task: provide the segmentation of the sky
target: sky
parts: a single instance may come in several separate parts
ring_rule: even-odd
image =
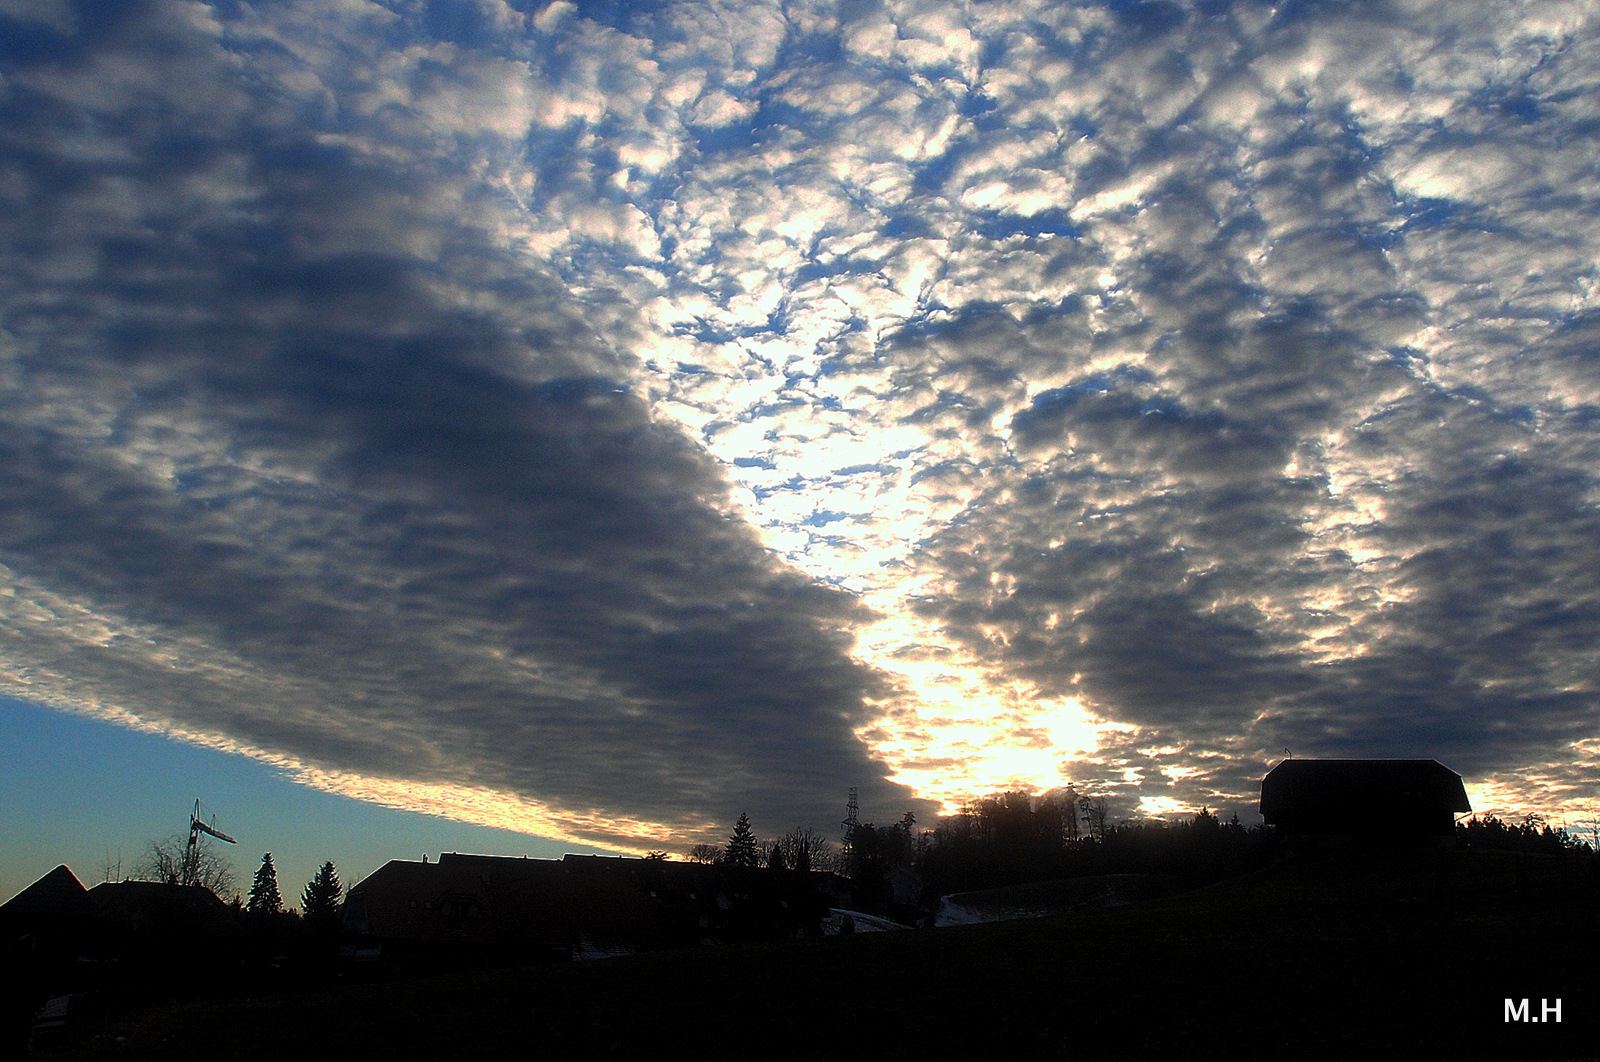
[[[233,847],[202,836],[202,841],[233,872],[238,892],[247,896],[263,856],[270,852],[284,903],[298,908],[304,888],[324,862],[333,862],[342,884],[352,885],[392,859],[418,860],[454,850],[543,858],[602,849],[380,805],[289,782],[278,769],[264,762],[1,697],[6,723],[0,749],[0,776],[8,780],[0,821],[0,901],[16,894],[59,864],[67,864],[86,887],[139,874],[153,842],[187,843],[189,817],[202,793],[201,818],[235,839]]]
[[[1253,808],[1262,774],[1283,755],[1434,757],[1466,776],[1478,809],[1584,808],[1600,775],[1595,671],[1600,644],[1600,13],[1589,3],[679,2],[0,0],[0,695],[0,741],[137,787],[127,756],[175,756],[190,775],[169,817],[236,776],[240,816],[328,799],[409,856],[424,820],[494,828],[528,844],[638,851],[718,839],[742,810],[765,833],[837,823],[852,786],[868,820],[932,815],[986,791],[1075,785],[1131,815]]]

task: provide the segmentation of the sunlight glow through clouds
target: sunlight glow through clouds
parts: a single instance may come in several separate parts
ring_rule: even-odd
[[[938,629],[917,621],[903,602],[892,602],[896,609],[863,630],[855,651],[866,662],[894,676],[903,691],[890,714],[861,730],[894,772],[893,776],[951,812],[974,796],[1009,790],[1045,791],[1071,782],[1071,763],[1094,753],[1102,724],[1071,698],[1049,703],[1026,684],[986,672],[982,662],[960,648],[941,643]],[[1018,720],[1027,720],[1035,736],[1024,745],[1015,738]]]
[[[1138,808],[1140,814],[1154,818],[1158,818],[1192,810],[1173,798],[1158,796],[1145,796],[1140,798]]]

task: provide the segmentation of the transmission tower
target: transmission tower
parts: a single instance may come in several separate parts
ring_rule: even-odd
[[[859,825],[859,807],[857,791],[857,787],[850,787],[849,792],[846,818],[842,821],[843,831],[842,853],[847,863],[851,852],[854,838]]]

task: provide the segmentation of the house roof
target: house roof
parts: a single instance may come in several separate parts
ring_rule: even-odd
[[[1461,776],[1437,761],[1430,759],[1289,759],[1281,762],[1263,779],[1260,811],[1269,824],[1304,815],[1357,808],[1375,811],[1465,813],[1471,809]]]
[[[203,886],[132,880],[103,882],[88,890],[87,897],[99,914],[121,919],[156,916],[216,920],[227,916],[229,908],[216,894]]]
[[[86,889],[67,866],[59,865],[0,906],[0,919],[29,919],[43,917],[49,918],[73,915],[85,910],[88,906]]]
[[[358,899],[359,919],[373,935],[400,939],[487,943],[551,941],[575,937],[583,928],[600,925],[609,927],[639,921],[638,886],[624,875],[576,873],[562,861],[467,855],[446,852],[435,864],[392,860],[350,890],[352,900]]]

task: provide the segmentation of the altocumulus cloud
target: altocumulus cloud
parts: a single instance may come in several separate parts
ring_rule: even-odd
[[[436,138],[481,135],[474,106],[498,109],[503,88],[470,57],[396,81],[396,91],[447,95],[446,125],[431,128],[415,105],[367,100],[384,86],[322,86],[265,26],[226,24],[200,4],[55,9],[56,24],[29,22],[7,65],[6,425],[0,443],[8,687],[42,700],[125,712],[152,725],[285,759],[323,776],[391,782],[378,796],[427,808],[429,786],[508,796],[529,806],[480,800],[477,812],[528,826],[615,842],[651,822],[692,830],[748,806],[775,827],[795,816],[832,815],[848,785],[902,803],[852,732],[878,679],[847,655],[859,604],[788,569],[725,506],[728,484],[719,467],[676,426],[656,423],[629,382],[636,343],[597,333],[562,282],[508,252],[494,226],[505,209]],[[331,51],[381,44],[394,19],[375,7]]]
[[[931,4],[83,3],[0,0],[0,271],[1,650],[8,693],[107,714],[279,760],[320,785],[603,841],[698,829],[746,808],[769,826],[829,821],[846,785],[885,809],[998,785],[1091,784],[1126,801],[1243,802],[1275,754],[1437,755],[1511,800],[1556,803],[1596,781],[1594,664],[1600,636],[1597,493],[1600,29],[1588,5]]]

